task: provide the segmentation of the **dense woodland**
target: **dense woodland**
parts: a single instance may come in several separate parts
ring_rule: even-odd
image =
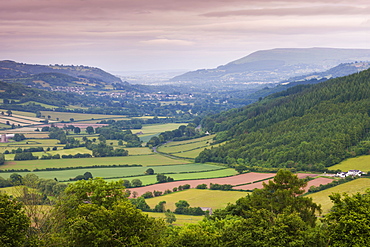
[[[370,69],[360,73],[327,81],[316,85],[307,85],[294,87],[283,92],[271,95],[260,102],[241,108],[235,109],[202,119],[201,124],[204,130],[218,133],[215,139],[216,143],[227,141],[225,145],[203,151],[197,158],[196,162],[205,162],[210,161],[227,163],[231,165],[274,167],[294,167],[304,170],[322,170],[339,162],[346,158],[369,153],[370,149],[369,129],[370,125]]]

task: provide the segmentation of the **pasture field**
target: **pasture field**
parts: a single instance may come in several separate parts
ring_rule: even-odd
[[[108,167],[106,168],[95,168],[77,169],[54,171],[43,171],[31,172],[41,178],[50,179],[56,178],[60,181],[65,180],[76,177],[78,175],[82,175],[86,172],[91,172],[94,177],[111,178],[126,177],[128,178],[123,178],[131,181],[133,176],[138,176],[137,178],[141,180],[147,176],[142,176],[149,167]],[[204,164],[186,164],[184,165],[173,165],[150,167],[154,169],[155,173],[169,173],[192,172],[201,172],[206,171],[219,169],[221,167],[217,166]],[[4,178],[9,178],[13,171],[8,173],[0,173],[0,176]],[[24,172],[20,173],[21,176],[30,172]],[[153,175],[154,177],[156,181],[156,175]],[[177,174],[171,174],[172,176]]]
[[[198,148],[200,149],[195,149],[190,151],[186,151],[174,154],[176,155],[176,156],[184,158],[189,158],[194,159],[198,156],[200,152],[204,150],[204,148]]]
[[[236,173],[234,169],[223,169],[219,170],[209,171],[204,172],[192,173],[170,174],[167,174],[167,176],[173,177],[175,181],[181,185],[183,185],[188,183],[190,182],[186,180],[194,181],[194,179],[200,179],[215,178],[226,177],[234,175]],[[149,176],[144,176],[132,177],[126,180],[139,179],[142,181],[143,185],[151,185],[156,183],[157,182],[156,175],[147,175]],[[171,189],[177,185],[170,185]],[[120,179],[111,179],[111,181],[115,181]],[[167,186],[165,182],[164,184],[158,184],[161,185]],[[153,167],[154,171],[156,172],[156,167]]]
[[[329,169],[334,170],[340,169],[341,170],[345,172],[346,172],[349,170],[359,170],[367,172],[370,172],[370,155],[364,155],[362,156],[356,157],[347,159],[343,161],[336,165],[329,167]]]
[[[190,205],[190,207],[209,207],[213,209],[220,209],[226,207],[230,203],[234,203],[240,198],[245,196],[250,192],[229,191],[211,190],[191,189],[172,193],[162,196],[146,199],[147,204],[153,209],[160,201],[166,201],[165,208],[174,211],[176,208],[175,203],[181,200],[187,201]]]
[[[35,113],[31,112],[27,112],[23,111],[12,110],[13,115],[16,115],[14,114],[24,116],[31,117],[35,118]],[[4,109],[0,109],[0,113],[2,111],[6,112],[8,110]]]
[[[0,169],[26,169],[33,170],[37,168],[41,169],[44,168],[59,168],[64,167],[83,166],[102,165],[125,164],[140,164],[143,166],[151,166],[170,165],[187,164],[191,162],[183,160],[179,160],[171,159],[167,157],[156,154],[150,155],[133,156],[105,157],[85,158],[75,159],[62,159],[40,160],[11,161],[6,161],[5,164],[0,166]]]
[[[35,156],[37,156],[40,158],[44,155],[52,155],[59,154],[60,156],[64,155],[68,155],[70,154],[74,155],[78,153],[84,154],[87,153],[92,154],[92,151],[87,149],[84,147],[75,148],[71,149],[61,149],[61,147],[59,147],[59,150],[54,150],[56,151],[50,150],[52,151],[38,152],[33,152],[34,157]],[[5,154],[5,159],[8,160],[14,160],[14,158],[15,154]]]
[[[158,134],[166,131],[170,131],[176,129],[180,126],[183,125],[187,125],[184,123],[168,123],[166,124],[157,124],[143,125],[142,129],[134,130],[133,129],[133,133],[137,132],[141,132],[144,134],[140,135],[139,136],[139,137],[143,136],[148,135]]]
[[[360,178],[355,180],[321,191],[311,194],[305,196],[307,197],[311,197],[315,203],[321,204],[323,212],[323,214],[328,213],[331,208],[333,205],[329,197],[332,193],[341,193],[354,194],[358,192],[362,193],[366,191],[366,190],[370,188],[370,179],[368,178]]]
[[[190,143],[186,144],[182,144],[174,145],[171,146],[167,144],[161,146],[157,149],[158,151],[170,154],[174,154],[186,151],[197,149],[201,149],[206,147],[210,145],[206,143],[208,141],[199,141],[197,142]],[[168,144],[172,144],[172,141],[171,143]]]
[[[183,226],[184,224],[197,223],[203,220],[204,216],[199,216],[185,215],[175,214],[176,220],[172,225],[177,226]],[[151,217],[159,219],[164,219],[165,221],[165,215],[164,213],[152,212],[142,212],[146,214],[147,214]]]

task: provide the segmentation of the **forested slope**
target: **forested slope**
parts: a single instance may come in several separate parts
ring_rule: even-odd
[[[360,73],[327,81],[319,84],[293,87],[286,91],[274,94],[261,101],[243,108],[235,109],[203,119],[202,125],[205,130],[213,132],[219,132],[215,140],[220,142],[228,140],[227,144],[217,148],[204,151],[195,159],[199,162],[211,161],[252,166],[275,167],[294,167],[307,170],[322,170],[326,167],[333,165],[348,157],[369,153],[370,147],[369,135],[370,119],[370,69]]]

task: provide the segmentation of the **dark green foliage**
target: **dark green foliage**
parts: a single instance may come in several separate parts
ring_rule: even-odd
[[[197,207],[190,207],[189,203],[188,202],[184,200],[181,200],[176,203],[175,204],[176,208],[174,212],[174,213],[178,214],[193,215],[205,215],[205,213],[201,208]]]
[[[25,134],[20,134],[16,133],[13,138],[15,141],[21,141],[26,139],[27,138],[23,135]]]
[[[55,218],[57,225],[52,229],[53,233],[52,237],[55,242],[56,239],[59,246],[162,246],[161,239],[164,228],[163,222],[150,217],[139,210],[126,198],[126,194],[121,181],[108,183],[101,179],[88,180],[82,180],[68,186],[65,191],[65,195],[55,208]]]
[[[207,184],[200,184],[196,186],[196,189],[207,189]]]
[[[153,175],[154,173],[154,169],[150,168],[148,168],[145,173],[145,174],[149,175]]]
[[[230,140],[226,144],[216,148],[205,150],[196,158],[196,162],[214,161],[235,165],[238,159],[243,159],[243,165],[250,166],[277,167],[295,167],[301,170],[315,170],[320,171],[349,157],[369,152],[369,145],[364,145],[363,141],[369,138],[370,119],[369,115],[370,103],[370,69],[361,73],[341,78],[330,80],[307,88],[301,91],[288,93],[284,97],[277,95],[272,95],[267,99],[260,102],[243,108],[234,109],[202,120],[202,125],[206,130],[219,133],[215,139],[219,142]],[[359,150],[358,145],[362,146]]]
[[[146,192],[141,196],[146,199],[146,198],[150,198],[154,197],[153,193],[149,191],[147,192]]]
[[[131,182],[132,187],[141,187],[142,185],[142,181],[139,179],[133,179]]]
[[[3,165],[5,161],[5,157],[3,153],[2,155],[0,152],[0,165]],[[5,152],[4,151],[4,153],[5,153]]]
[[[22,209],[21,203],[16,200],[12,200],[7,194],[0,193],[0,246],[23,246],[26,240],[26,232],[29,226],[30,222],[29,218],[25,214]]]
[[[210,190],[222,190],[227,191],[232,190],[232,188],[233,186],[229,184],[215,184],[211,183],[210,186]]]
[[[86,132],[89,134],[93,134],[94,132],[94,128],[92,126],[88,126],[87,128],[86,126]]]
[[[330,246],[369,246],[370,232],[369,228],[370,224],[370,192],[369,190],[364,194],[357,193],[351,196],[347,194],[343,194],[343,196],[337,193],[329,196],[332,201],[335,204],[329,214],[325,217],[325,221],[328,225],[328,232]]]
[[[160,183],[170,182],[174,181],[174,179],[168,176],[166,176],[163,174],[157,174],[156,179],[157,177],[157,182]]]
[[[16,153],[14,157],[14,160],[33,160],[38,159],[38,156],[33,156],[32,152],[25,152],[23,153]]]

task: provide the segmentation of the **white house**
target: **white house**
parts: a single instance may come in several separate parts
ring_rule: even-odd
[[[357,170],[350,170],[347,172],[340,172],[336,174],[337,177],[346,178],[344,177],[351,176],[360,176],[365,173],[361,172],[363,171]]]

